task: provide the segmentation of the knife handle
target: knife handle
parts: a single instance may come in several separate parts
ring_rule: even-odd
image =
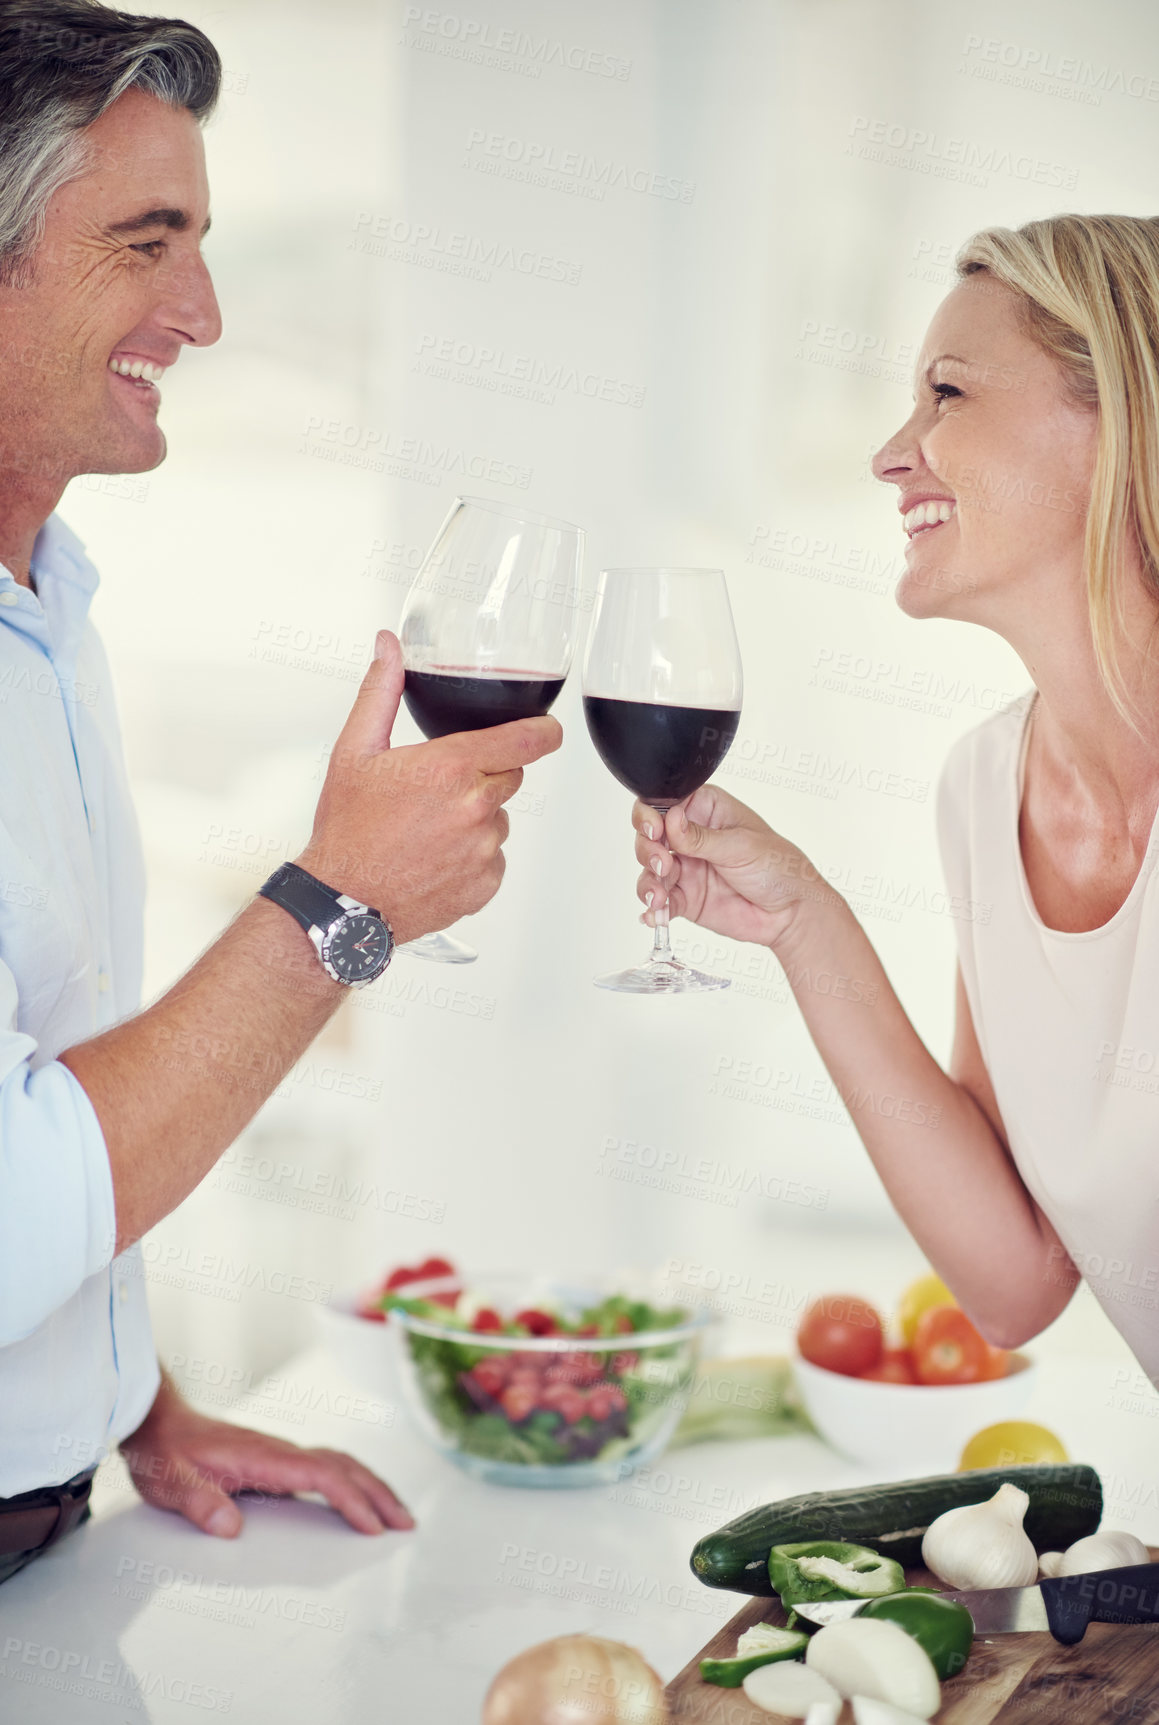
[[[1039,1582],[1051,1634],[1063,1645],[1073,1645],[1081,1640],[1089,1623],[1100,1622],[1135,1625],[1159,1623],[1159,1562],[1090,1572],[1067,1577],[1044,1578]]]

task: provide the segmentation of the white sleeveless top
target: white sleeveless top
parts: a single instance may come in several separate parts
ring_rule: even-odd
[[[980,1046],[1021,1178],[1061,1238],[1098,1300],[1152,1381],[1159,1385],[1159,880],[1156,870],[1158,815],[1139,874],[1125,902],[1106,924],[1087,932],[1059,932],[1045,927],[1034,906],[1024,871],[1018,836],[1028,715],[1036,692],[1031,690],[953,745],[938,782],[938,836],[948,890],[959,899],[957,933],[964,982]]]

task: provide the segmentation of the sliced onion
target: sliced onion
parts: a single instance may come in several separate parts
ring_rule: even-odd
[[[806,1656],[807,1665],[827,1678],[843,1696],[883,1700],[921,1719],[930,1719],[940,1705],[940,1685],[931,1660],[919,1643],[893,1622],[854,1618],[824,1626],[811,1639]]]
[[[510,1661],[495,1677],[484,1703],[481,1725],[668,1725],[670,1716],[660,1677],[636,1650],[624,1644],[597,1637],[574,1635],[555,1638],[527,1649]]]
[[[758,1667],[743,1679],[743,1691],[753,1703],[764,1710],[790,1718],[807,1718],[811,1708],[818,1703],[834,1704],[840,1709],[841,1698],[836,1689],[819,1673],[798,1662],[784,1662]]]
[[[832,1702],[818,1701],[813,1703],[805,1717],[805,1725],[837,1725],[842,1701],[838,1700]]]
[[[882,1700],[863,1696],[856,1696],[851,1699],[855,1725],[924,1725],[918,1717]]]

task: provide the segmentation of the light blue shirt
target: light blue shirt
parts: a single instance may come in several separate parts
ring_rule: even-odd
[[[98,576],[75,535],[54,514],[39,531],[31,563],[34,593],[0,565],[0,1474],[0,1498],[61,1481],[98,1462],[146,1416],[159,1384],[139,1247],[114,1258],[115,1218],[111,1172],[101,1128],[83,1087],[56,1056],[140,1008],[144,863],[124,763],[107,659],[88,614]]]

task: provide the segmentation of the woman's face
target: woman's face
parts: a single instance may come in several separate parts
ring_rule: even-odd
[[[1097,435],[1097,411],[1070,398],[1059,367],[1024,331],[1015,294],[984,273],[967,278],[948,295],[934,316],[918,359],[915,406],[908,421],[873,458],[873,473],[897,487],[907,545],[904,570],[895,596],[908,615],[957,617],[1000,629],[1043,600],[1057,599],[1059,576],[1082,583],[1084,530]]]

